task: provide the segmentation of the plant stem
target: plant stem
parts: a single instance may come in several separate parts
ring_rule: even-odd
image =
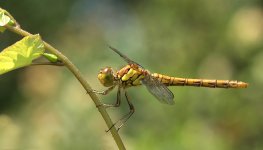
[[[44,41],[43,40],[45,48],[45,49],[54,54],[55,54],[74,75],[76,77],[87,92],[95,104],[97,106],[101,106],[102,104],[102,103],[99,99],[96,94],[92,92],[92,88],[91,87],[85,79],[84,77],[78,69],[68,58],[55,48],[51,46],[51,45]],[[125,149],[125,147],[115,127],[110,130],[110,131],[119,149]],[[103,107],[97,107],[108,127],[109,129],[113,124],[105,108]],[[32,34],[18,27],[16,27],[8,26],[7,24],[6,28],[11,31],[22,36],[27,36],[32,35]]]

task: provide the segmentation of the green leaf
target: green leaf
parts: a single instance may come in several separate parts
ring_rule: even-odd
[[[41,56],[44,52],[44,46],[43,41],[42,41],[40,36],[37,34],[38,35],[33,35],[25,37],[21,40],[3,50],[0,54],[0,75],[9,71],[22,67],[27,66],[31,64],[33,60]]]
[[[48,53],[43,53],[42,55],[51,62],[54,63],[59,61],[58,57],[56,55]]]
[[[5,11],[1,11],[0,9],[0,32],[4,32],[5,31],[5,27],[3,27],[11,21],[10,17],[6,16],[4,12]]]

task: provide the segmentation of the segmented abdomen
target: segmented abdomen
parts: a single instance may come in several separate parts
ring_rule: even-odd
[[[204,79],[194,79],[182,78],[172,77],[156,73],[154,73],[151,75],[159,80],[159,81],[168,86],[191,86],[202,87],[219,88],[245,88],[249,85],[247,83],[240,81],[228,80]]]

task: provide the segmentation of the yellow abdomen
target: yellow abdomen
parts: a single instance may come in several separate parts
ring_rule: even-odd
[[[244,82],[240,81],[228,80],[204,79],[194,79],[182,78],[172,77],[156,73],[153,73],[152,75],[153,77],[158,79],[159,81],[168,86],[191,86],[202,87],[219,88],[247,88],[248,86],[248,84]]]

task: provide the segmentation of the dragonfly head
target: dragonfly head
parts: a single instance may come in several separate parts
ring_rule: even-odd
[[[109,87],[114,85],[115,79],[114,72],[112,68],[110,67],[106,67],[102,69],[101,69],[98,75],[98,78],[102,85],[106,87]]]

